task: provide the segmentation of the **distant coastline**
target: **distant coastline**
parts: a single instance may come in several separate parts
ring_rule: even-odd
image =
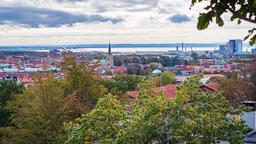
[[[0,46],[0,51],[46,51],[46,52],[51,50],[65,47],[77,52],[82,51],[100,51],[104,52],[107,50],[108,44],[71,44],[69,45],[35,45],[5,46]],[[180,51],[182,47],[182,43],[171,43],[169,44],[111,44],[112,49],[113,47],[113,52],[126,52],[147,51],[163,51],[176,50],[176,46],[177,48],[178,46]],[[189,51],[193,50],[194,51],[204,51],[218,50],[219,46],[223,43],[208,43],[210,44],[204,43],[184,43],[184,51],[186,47],[187,51]],[[249,50],[249,51],[254,47],[247,45],[249,44],[244,44],[244,51]]]

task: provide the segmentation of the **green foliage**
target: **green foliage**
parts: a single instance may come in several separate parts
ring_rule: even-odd
[[[168,107],[168,103],[169,103],[166,99],[161,96],[156,96],[152,93],[151,89],[153,88],[153,84],[151,81],[147,81],[141,84],[140,85],[140,93],[138,97],[136,98],[135,102],[132,106],[132,110],[129,116],[129,119],[123,125],[123,129],[119,132],[117,140],[117,143],[129,144],[131,143],[138,144],[145,143],[164,142],[165,138],[165,128],[166,124],[164,120],[165,120]]]
[[[201,15],[198,17],[198,21],[197,28],[200,30],[208,28],[209,24],[215,20],[216,24],[218,24],[218,26],[222,26],[224,25],[224,21],[222,17],[226,12],[230,12],[231,14],[230,19],[231,21],[235,21],[239,24],[243,21],[244,21],[256,24],[256,18],[255,20],[256,12],[256,1],[254,0],[220,0],[222,1],[214,0],[210,0],[208,5],[204,8],[207,11],[199,14]],[[256,43],[256,33],[255,35],[256,28],[251,29],[253,30],[249,30],[249,35],[244,38],[246,39],[250,38],[250,44],[252,45]],[[207,0],[192,0],[192,6],[197,3],[200,3]]]
[[[21,94],[24,90],[24,86],[20,84],[18,84],[14,81],[8,80],[0,80],[0,127],[3,126],[8,126],[10,125],[10,121],[9,119],[11,115],[12,112],[7,108],[7,104],[12,101],[15,97],[15,95]]]
[[[142,65],[134,63],[133,64],[129,64],[127,67],[127,70],[128,74],[136,75],[140,75],[143,74],[143,69]]]
[[[103,143],[122,143],[127,144],[132,143],[136,144],[147,143],[189,143],[193,144],[216,143],[222,140],[227,141],[233,144],[238,144],[243,142],[243,138],[248,129],[245,126],[243,121],[237,118],[241,113],[242,109],[235,109],[229,105],[224,96],[220,93],[207,93],[201,90],[199,81],[202,77],[193,77],[184,83],[179,89],[177,93],[177,98],[169,101],[160,95],[158,96],[152,93],[153,84],[150,80],[140,84],[140,91],[139,95],[131,106],[131,110],[126,112],[124,110],[121,104],[110,96],[101,100],[97,105],[95,109],[88,114],[83,116],[73,123],[66,124],[68,135],[68,139],[67,143],[71,144],[80,143],[90,143],[94,142]]]
[[[136,89],[138,84],[143,81],[142,80],[143,78],[139,76],[134,75],[122,74],[118,74],[113,78],[113,82],[112,80],[104,80],[102,81],[104,86],[110,91],[110,92],[115,90],[119,91],[123,93],[129,91],[135,90]]]
[[[152,63],[151,62],[149,66],[151,70],[152,71],[153,71],[157,69],[161,69],[162,68],[162,64],[155,62]]]
[[[14,81],[8,80],[0,80],[0,143],[4,143],[3,135],[7,132],[7,131],[8,130],[3,127],[8,127],[12,125],[11,120],[11,115],[13,112],[12,110],[8,108],[8,103],[9,103],[15,99],[16,95],[23,93],[24,89],[24,86],[20,84],[18,84]]]
[[[176,100],[172,101],[170,114],[169,118],[169,126],[172,130],[169,136],[171,142],[178,143],[190,143],[195,144],[212,143],[216,143],[221,140],[228,141],[233,144],[243,143],[243,138],[248,129],[244,125],[244,121],[237,119],[241,113],[243,109],[236,109],[230,106],[224,96],[220,93],[208,93],[204,92],[200,89],[200,85],[199,81],[202,77],[193,77],[187,81],[179,88]]]
[[[14,112],[12,116],[12,122],[14,126],[8,136],[9,137],[5,136],[5,141],[8,143],[18,143],[22,144],[31,143],[36,143],[40,144],[51,143],[62,144],[65,140],[65,135],[63,129],[63,123],[65,119],[64,116],[65,112],[64,108],[64,102],[65,98],[62,96],[64,95],[63,84],[60,80],[57,80],[51,77],[46,80],[39,80],[37,85],[33,87],[28,88],[23,94],[18,96],[10,103],[9,108]]]
[[[165,72],[161,74],[160,78],[160,82],[162,86],[170,84],[174,84],[176,81],[176,77],[174,73],[170,72]]]
[[[160,63],[165,67],[171,67],[177,65],[184,64],[183,60],[179,59],[178,57],[160,56],[159,58],[155,57],[145,56],[139,56],[134,55],[130,56],[114,56],[114,65],[117,66],[126,65],[128,70],[128,73],[131,74],[144,75],[148,74],[148,70],[144,68],[141,67],[141,64],[145,65],[147,64],[156,63]],[[146,72],[143,72],[144,71]]]
[[[66,130],[68,134],[68,139],[65,144],[76,144],[93,143],[97,142],[98,143],[113,143],[116,138],[118,133],[121,129],[123,126],[123,124],[127,118],[126,117],[125,112],[120,102],[114,96],[110,95],[100,99],[97,104],[94,110],[78,119],[77,118],[75,122],[65,123]]]
[[[133,90],[135,90],[135,89],[140,82],[142,81],[142,77],[138,76],[134,76],[125,74],[119,74],[121,75],[116,75],[114,78],[114,80],[116,83],[118,87],[118,90],[125,92]]]
[[[63,68],[65,75],[65,80],[66,84],[65,91],[65,95],[73,95],[79,98],[79,99],[81,103],[87,110],[91,110],[96,104],[97,100],[104,95],[106,91],[102,85],[100,80],[97,76],[95,72],[94,67],[90,67],[89,68],[88,63],[84,62],[77,63],[75,59],[75,57],[66,57],[65,62]]]
[[[184,63],[184,60],[180,59],[177,57],[162,56],[159,58],[160,63],[165,67],[172,67],[176,65],[186,64],[187,62],[186,60]]]
[[[194,60],[198,60],[199,58],[198,54],[196,53],[192,53],[191,56],[193,59]]]
[[[63,123],[74,119],[81,116],[81,114],[89,112],[90,110],[94,108],[99,98],[104,96],[105,90],[101,84],[99,79],[96,75],[93,67],[89,67],[84,63],[77,63],[73,57],[67,57],[63,66],[63,68],[65,75],[64,79],[57,79],[50,75],[43,78],[38,77],[35,85],[30,87],[21,95],[16,96],[13,100],[9,102],[8,110],[12,111],[11,121],[12,125],[8,127],[3,127],[0,129],[0,133],[3,134],[3,143],[14,143],[25,144],[29,143],[46,144],[63,144],[66,140],[66,135],[64,131]]]

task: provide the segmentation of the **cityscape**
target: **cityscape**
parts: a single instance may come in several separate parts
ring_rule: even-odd
[[[256,143],[256,32],[255,26],[256,22],[256,1],[240,0],[211,1],[169,0],[155,0],[151,2],[143,0],[118,0],[101,2],[97,0],[41,0],[37,1],[29,0],[4,0],[0,6],[0,28],[3,32],[0,36],[0,144],[214,144],[251,144]],[[229,19],[235,23],[232,25]]]
[[[249,58],[256,54],[256,48],[250,50],[250,52],[243,49],[243,41],[239,39],[229,40],[226,45],[219,45],[219,50],[193,51],[193,47],[189,48],[185,47],[183,43],[179,44],[182,46],[176,46],[175,50],[159,51],[148,51],[124,52],[112,52],[111,46],[110,42],[106,48],[100,48],[105,51],[88,51],[74,52],[69,48],[61,47],[57,49],[49,50],[49,52],[40,52],[34,51],[24,52],[16,51],[12,52],[6,51],[0,52],[2,53],[0,61],[0,72],[1,76],[0,79],[10,79],[27,85],[35,83],[35,74],[45,75],[48,73],[54,73],[57,78],[62,78],[64,74],[60,67],[64,60],[65,56],[75,56],[80,61],[85,59],[88,60],[90,65],[96,65],[95,69],[98,75],[102,77],[109,77],[111,78],[117,74],[125,74],[146,76],[147,75],[160,74],[166,71],[172,72],[176,74],[176,79],[179,80],[185,77],[201,74],[220,74],[231,73],[239,69],[238,63],[234,63],[233,60],[244,58]],[[155,65],[156,65],[153,69],[149,66]]]

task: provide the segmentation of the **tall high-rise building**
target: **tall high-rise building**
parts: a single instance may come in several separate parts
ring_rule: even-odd
[[[179,51],[179,46],[176,46],[176,53],[180,52]]]
[[[222,55],[227,55],[228,53],[227,45],[220,45],[219,48],[219,53]]]
[[[251,50],[252,54],[256,54],[256,48],[255,48]]]
[[[235,40],[230,40],[227,44],[228,53],[232,55],[233,54],[237,52],[242,52],[243,48],[243,44],[242,40],[238,39],[233,39]]]

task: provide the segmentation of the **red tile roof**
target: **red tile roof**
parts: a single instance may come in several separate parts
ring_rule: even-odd
[[[224,75],[222,74],[205,74],[207,75],[203,75],[203,77],[224,77]]]
[[[202,86],[203,90],[208,91],[212,91],[213,92],[218,90],[218,83],[214,82],[213,82],[206,84]]]
[[[30,83],[35,83],[35,80],[33,78],[29,77],[23,77],[21,81],[21,83],[25,83],[23,84]]]
[[[172,85],[168,85],[160,87],[153,88],[153,90],[152,90],[154,94],[159,95],[162,93],[164,97],[168,99],[172,99],[176,97],[176,85],[174,84],[170,84]],[[135,98],[139,95],[139,91],[131,91],[127,93],[129,97],[134,98]]]
[[[126,72],[126,67],[122,66],[118,66],[120,67],[115,67],[113,71],[115,74],[124,73]]]

